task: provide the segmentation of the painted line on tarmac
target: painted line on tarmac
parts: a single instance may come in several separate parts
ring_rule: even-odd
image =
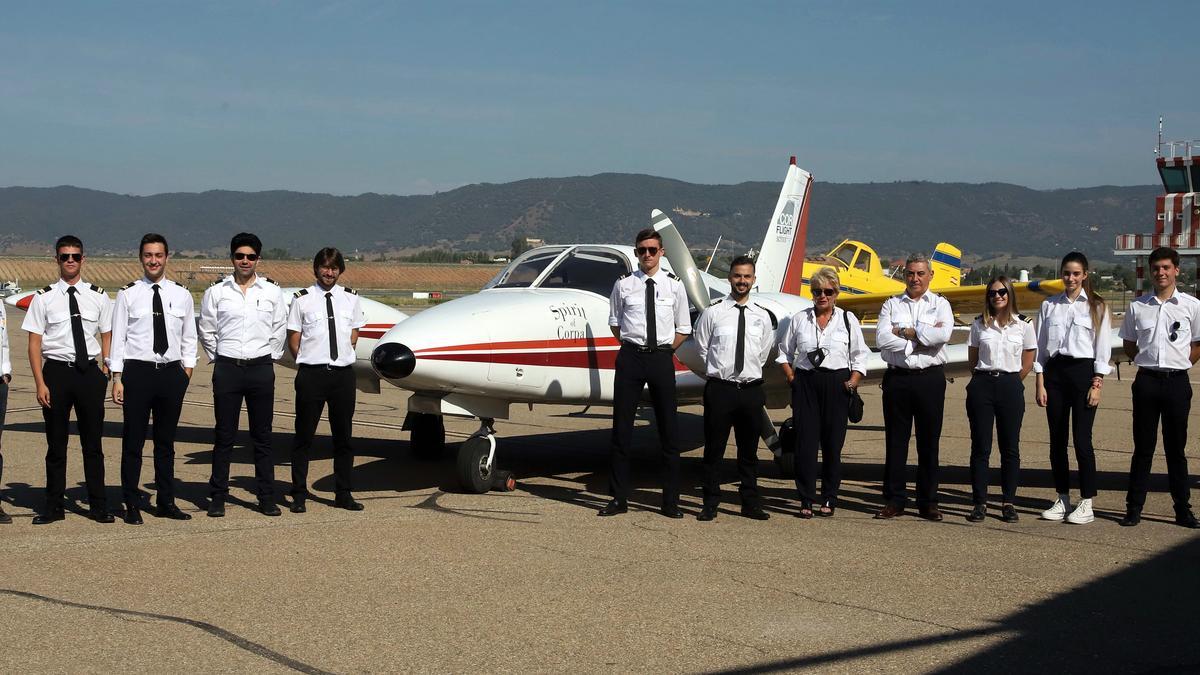
[[[249,640],[227,630],[206,622],[175,616],[86,604],[54,598],[24,591],[0,588],[0,593],[26,599],[67,607],[92,610],[116,616],[130,616],[178,623],[200,629],[241,649],[299,672],[317,675],[334,675],[329,671],[320,669],[274,651],[264,646]]]

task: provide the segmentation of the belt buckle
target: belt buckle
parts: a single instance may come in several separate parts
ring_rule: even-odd
[[[165,367],[165,363],[156,361],[155,360],[154,365],[155,370],[158,370],[164,367]]]
[[[239,367],[246,367],[248,364],[248,359],[239,358],[234,360],[234,364]]]

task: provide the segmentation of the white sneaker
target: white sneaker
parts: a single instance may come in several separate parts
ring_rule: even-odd
[[[1094,518],[1091,499],[1082,499],[1077,506],[1066,519],[1070,524],[1085,524],[1093,522]]]
[[[1061,497],[1054,502],[1050,508],[1042,512],[1040,517],[1045,520],[1052,521],[1062,521],[1071,510],[1070,508],[1069,499]]]

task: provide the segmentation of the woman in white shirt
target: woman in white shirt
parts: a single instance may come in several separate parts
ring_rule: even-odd
[[[1016,490],[1019,483],[1019,437],[1025,406],[1023,380],[1033,367],[1037,344],[1035,331],[1028,318],[1016,312],[1017,303],[1013,285],[1006,276],[992,278],[987,285],[984,313],[974,320],[968,340],[968,361],[974,375],[966,388],[966,406],[971,434],[971,470],[974,508],[966,519],[972,523],[985,520],[993,423],[996,428],[1001,461],[1002,487],[1002,521],[1011,523],[1019,520],[1014,504]]]
[[[810,282],[813,306],[794,314],[781,340],[777,359],[791,387],[793,420],[796,436],[795,478],[801,506],[798,517],[813,518],[816,498],[817,455],[819,447],[823,458],[821,504],[817,515],[828,517],[834,514],[841,472],[840,455],[846,434],[849,398],[866,372],[866,359],[869,353],[857,317],[835,307],[841,280],[833,269],[822,268],[812,275]]]
[[[1111,319],[1105,301],[1092,290],[1086,255],[1072,251],[1061,260],[1060,273],[1066,290],[1044,301],[1039,312],[1038,327],[1038,350],[1035,365],[1038,405],[1046,408],[1049,427],[1050,459],[1058,499],[1042,515],[1042,519],[1086,525],[1094,520],[1092,501],[1097,492],[1095,455],[1092,443],[1092,429],[1104,376],[1111,371]],[[1073,511],[1070,505],[1070,476],[1067,452],[1068,432],[1073,435],[1078,469],[1081,500]]]

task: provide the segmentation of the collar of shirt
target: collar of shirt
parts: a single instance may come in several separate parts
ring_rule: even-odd
[[[339,284],[335,284],[334,286],[327,290],[321,287],[319,283],[315,283],[309,288],[309,292],[317,295],[324,299],[325,293],[332,293],[335,298],[345,292],[344,289]]]
[[[255,272],[255,278],[251,285],[253,287],[264,288],[267,284],[265,278]],[[225,284],[235,288],[240,287],[236,280],[236,275],[231,274],[224,278]]]
[[[644,272],[639,266],[632,275],[642,280],[653,279],[657,284],[661,282],[663,278],[669,278],[666,271],[660,266],[652,276]]]
[[[1075,304],[1082,301],[1086,303],[1088,296],[1085,290],[1081,289],[1077,297],[1073,300],[1070,299],[1068,293],[1065,291],[1059,294],[1055,297],[1056,302],[1064,304]]]
[[[931,291],[927,291],[918,298],[914,299],[906,293],[901,293],[898,297],[901,302],[914,303],[918,304],[923,302],[927,302],[932,305],[938,296]]]
[[[1176,286],[1170,298],[1165,301],[1160,300],[1155,293],[1149,293],[1148,295],[1147,304],[1156,305],[1161,305],[1169,303],[1175,304],[1177,305],[1181,303],[1181,291]]]
[[[75,284],[70,284],[61,278],[52,286],[61,294],[66,295],[69,288],[73,286],[79,290],[79,291],[90,290],[91,284],[85,281],[81,276]]]

